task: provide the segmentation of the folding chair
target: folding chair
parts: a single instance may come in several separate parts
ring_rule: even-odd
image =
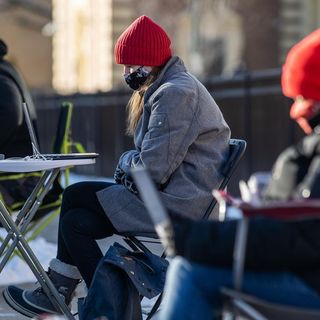
[[[246,245],[249,223],[249,218],[257,216],[261,216],[288,221],[300,219],[320,218],[320,201],[316,200],[309,200],[302,202],[290,202],[286,208],[284,203],[275,204],[269,207],[256,207],[248,205],[247,203],[235,204],[232,199],[225,194],[220,192],[220,198],[230,202],[230,204],[240,208],[243,214],[243,218],[239,219],[236,235],[234,251],[234,263],[233,267],[234,289],[226,288],[222,288],[221,292],[226,298],[227,304],[231,307],[230,309],[235,315],[240,315],[253,320],[281,320],[285,319],[296,320],[313,320],[320,319],[320,310],[312,310],[272,303],[241,292],[245,260],[245,255]]]
[[[221,173],[223,177],[222,181],[219,187],[219,190],[225,190],[231,177],[238,165],[240,160],[245,152],[246,147],[246,143],[244,140],[236,139],[230,139],[229,144],[229,155],[227,160],[222,169]],[[143,243],[155,243],[160,244],[159,240],[144,239],[142,240],[136,236],[129,235],[124,237],[124,241],[134,250],[138,250],[145,252],[151,252]],[[202,219],[207,220],[212,213],[217,203],[217,201],[214,197],[203,215]],[[160,305],[162,299],[162,295],[161,293],[152,308],[146,319],[147,320],[151,319],[156,312]],[[165,258],[165,252],[160,256]]]

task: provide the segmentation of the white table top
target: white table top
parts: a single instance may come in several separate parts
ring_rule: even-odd
[[[50,170],[56,168],[64,168],[70,166],[86,165],[95,163],[95,158],[83,159],[79,159],[57,160],[53,160],[31,159],[26,159],[10,159],[0,160],[0,172],[13,172],[20,173],[40,171],[46,170]]]

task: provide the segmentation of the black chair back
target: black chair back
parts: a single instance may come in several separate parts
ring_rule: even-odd
[[[229,155],[227,160],[222,169],[223,180],[222,181],[218,189],[220,190],[224,190],[227,186],[230,179],[237,167],[246,149],[246,141],[239,139],[230,139],[229,146]],[[203,216],[203,220],[207,220],[213,211],[217,203],[217,201],[214,197],[210,204]]]

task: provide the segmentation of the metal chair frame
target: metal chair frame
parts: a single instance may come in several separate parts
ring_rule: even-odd
[[[283,203],[273,204],[271,208],[265,207],[256,208],[246,203],[235,204],[229,196],[220,193],[221,198],[240,208],[243,214],[243,218],[239,219],[236,234],[234,253],[233,275],[234,289],[226,288],[222,288],[221,292],[226,297],[234,313],[234,317],[238,313],[252,320],[266,320],[270,319],[275,320],[286,319],[299,320],[297,319],[312,320],[320,319],[320,310],[315,310],[305,309],[272,303],[246,294],[242,292],[242,283],[244,271],[246,246],[249,227],[249,219],[256,216],[262,216],[285,221],[308,219],[320,219],[320,200],[312,200],[301,202],[288,202],[287,208]]]

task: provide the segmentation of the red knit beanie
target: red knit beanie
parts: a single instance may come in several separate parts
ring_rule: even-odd
[[[161,27],[148,17],[144,15],[136,19],[120,36],[115,45],[114,54],[116,63],[119,64],[136,66],[160,66],[166,63],[172,55],[170,47],[171,42],[168,36],[162,27]]]
[[[283,94],[292,98],[298,98],[292,106],[290,112],[291,118],[297,121],[304,131],[308,134],[312,132],[312,129],[309,124],[308,120],[315,116],[319,112],[320,90],[320,29],[317,29],[294,46],[289,52],[283,67],[281,80]]]
[[[292,48],[289,52],[283,67],[282,78],[282,88],[284,95],[294,98],[300,95],[307,99],[320,100],[320,29],[318,29],[306,37]]]

